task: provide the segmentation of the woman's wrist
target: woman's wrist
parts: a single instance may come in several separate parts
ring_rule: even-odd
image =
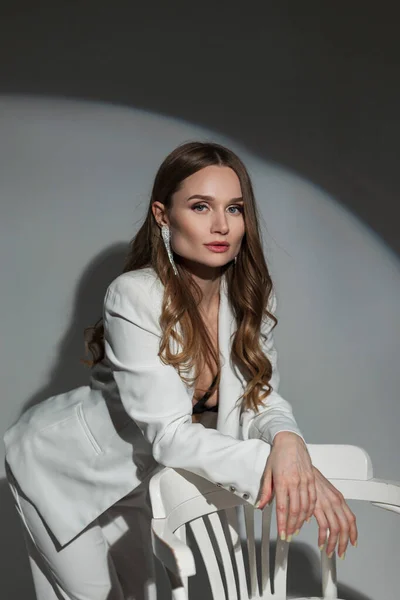
[[[303,438],[296,433],[291,431],[281,431],[276,434],[273,439],[273,445],[278,444],[282,443],[280,442],[285,442],[292,439],[299,438],[304,444],[304,442]]]

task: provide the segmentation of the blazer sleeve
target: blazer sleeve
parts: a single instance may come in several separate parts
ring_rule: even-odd
[[[284,431],[289,431],[298,435],[305,441],[293,414],[291,404],[278,393],[280,378],[277,362],[277,352],[274,343],[272,328],[274,323],[271,319],[265,318],[262,323],[260,334],[262,349],[269,359],[272,366],[272,376],[269,382],[273,389],[270,395],[263,401],[266,406],[260,406],[258,413],[251,409],[244,410],[241,415],[241,419],[242,435],[243,439],[252,439],[257,438],[263,440],[271,445],[277,433]],[[275,314],[277,305],[277,301],[275,293],[273,293],[269,302],[269,311]]]
[[[242,497],[252,504],[256,503],[264,468],[271,448],[261,439],[240,440],[192,422],[192,401],[186,387],[172,365],[165,365],[158,356],[161,330],[158,320],[160,311],[154,302],[154,291],[144,279],[120,276],[107,289],[104,306],[105,355],[110,364],[121,401],[126,411],[139,427],[144,437],[151,445],[153,456],[157,462],[165,466],[185,469],[201,476]]]

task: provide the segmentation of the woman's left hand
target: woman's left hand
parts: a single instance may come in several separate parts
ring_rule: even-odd
[[[292,432],[285,431],[276,434],[264,471],[261,484],[259,500],[256,506],[262,510],[272,499],[275,492],[276,498],[276,506],[278,533],[281,539],[290,541],[293,534],[298,533],[305,520],[311,518],[314,512],[317,497],[314,470],[307,447],[301,437]]]

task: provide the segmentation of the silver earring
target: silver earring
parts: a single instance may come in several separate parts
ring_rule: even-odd
[[[179,275],[173,258],[170,241],[170,230],[168,226],[164,225],[162,225],[161,232],[164,243],[169,259],[170,262],[173,268],[175,275]]]
[[[237,262],[237,256],[235,256],[234,260],[235,266]]]

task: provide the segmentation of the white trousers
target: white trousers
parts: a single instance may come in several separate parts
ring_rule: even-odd
[[[34,506],[24,495],[8,468],[7,477],[14,497],[16,509],[22,521],[37,600],[156,600],[156,583],[150,531],[151,514],[147,484],[142,484],[131,493],[123,498],[101,515],[82,532],[64,547],[59,546]]]

